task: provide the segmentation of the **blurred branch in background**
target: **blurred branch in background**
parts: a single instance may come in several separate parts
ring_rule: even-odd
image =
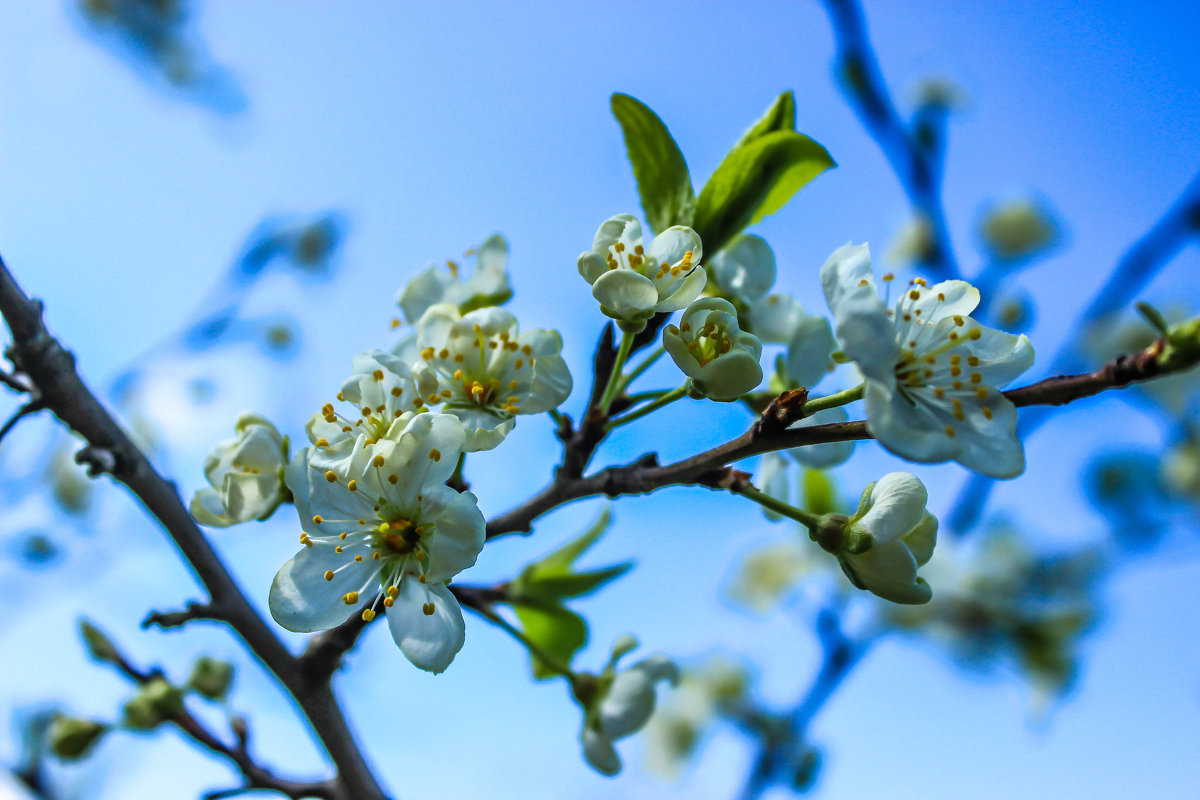
[[[75,6],[90,34],[128,62],[150,83],[164,89],[168,94],[180,97],[223,115],[237,114],[246,108],[248,102],[238,82],[227,69],[213,61],[191,18],[194,10],[188,0],[74,0]]]
[[[824,0],[833,30],[836,48],[834,69],[851,105],[886,157],[918,215],[918,223],[924,227],[927,238],[917,260],[935,280],[958,278],[961,273],[950,238],[941,196],[942,172],[947,116],[953,104],[953,94],[942,91],[924,92],[917,111],[908,123],[902,119],[888,90],[867,33],[865,19],[857,0]]]
[[[1100,336],[1102,329],[1116,327],[1118,319],[1150,282],[1188,242],[1200,236],[1200,174],[1197,174],[1161,218],[1131,246],[1116,264],[1113,271],[1080,315],[1072,330],[1074,334],[1061,345],[1046,372],[1054,374],[1070,370],[1082,362],[1088,342]],[[967,480],[946,517],[947,526],[958,534],[967,533],[980,521],[995,481],[974,473]],[[1045,409],[1033,409],[1020,418],[1019,436],[1024,440],[1037,431],[1049,417]]]

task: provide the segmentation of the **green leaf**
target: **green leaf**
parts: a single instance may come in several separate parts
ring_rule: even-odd
[[[789,90],[779,95],[762,117],[758,120],[746,131],[735,145],[733,149],[743,146],[767,134],[779,131],[796,131],[796,110],[793,92]]]
[[[584,552],[594,545],[607,530],[612,521],[611,508],[605,506],[600,513],[582,534],[531,565],[528,569],[544,574],[565,572]]]
[[[535,576],[521,587],[525,593],[532,596],[551,599],[580,597],[594,592],[602,586],[628,572],[634,565],[632,560],[589,572],[557,574],[542,576]]]
[[[820,515],[840,512],[836,488],[826,472],[818,469],[806,469],[803,474],[802,481],[802,487],[804,508],[813,514]]]
[[[586,644],[588,636],[587,625],[581,617],[557,603],[542,603],[534,604],[514,602],[513,607],[527,637],[550,657],[564,667],[569,667],[574,654]],[[533,678],[541,680],[556,676],[560,673],[543,659],[531,652]]]
[[[611,109],[621,127],[648,227],[656,234],[674,225],[690,225],[695,203],[695,197],[687,165],[681,152],[661,119],[648,107],[635,98],[615,92],[611,99]]]
[[[706,253],[716,253],[742,230],[777,211],[800,189],[823,172],[836,165],[824,147],[808,137],[793,131],[781,130],[760,136],[730,151],[704,187],[697,201],[693,226],[703,241]]]

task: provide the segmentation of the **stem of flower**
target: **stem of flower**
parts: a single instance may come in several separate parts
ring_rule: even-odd
[[[822,410],[841,406],[858,400],[862,398],[865,384],[861,384],[855,387],[830,395],[809,400],[803,405],[802,413],[805,417]]]
[[[655,411],[685,396],[688,390],[688,384],[686,383],[679,387],[661,394],[657,399],[616,419],[610,420],[605,426],[605,431],[610,431],[618,427],[633,421]]]
[[[622,387],[621,377],[623,368],[630,354],[636,334],[623,330],[621,341],[604,391],[599,404],[602,414],[607,415],[610,406]]]
[[[740,494],[770,510],[799,522],[807,527],[812,531],[816,530],[819,520],[818,516],[807,511],[792,506],[756,489],[747,484],[737,486],[731,489],[735,493]]]
[[[666,352],[664,347],[659,346],[645,356],[641,362],[627,375],[621,380],[619,391],[623,391],[638,377],[653,365]]]
[[[506,631],[511,636],[521,644],[532,654],[543,661],[549,668],[569,679],[573,676],[573,672],[567,667],[563,665],[555,658],[546,653],[542,648],[531,640],[520,630],[511,624],[489,607],[474,607],[475,610],[495,625]]]

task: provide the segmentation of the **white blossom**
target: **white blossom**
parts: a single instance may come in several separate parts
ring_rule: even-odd
[[[562,339],[556,330],[534,330],[521,333],[515,316],[494,306],[462,314],[452,305],[441,304],[430,307],[417,323],[415,334],[398,344],[395,350],[402,360],[412,365],[414,375],[426,393],[425,402],[428,406],[442,405],[441,410],[459,418],[466,433],[465,452],[488,450],[497,446],[514,427],[516,415],[543,413],[557,407],[568,397],[574,383],[561,353]]]
[[[431,376],[414,376],[412,369],[400,358],[379,350],[371,350],[355,357],[352,368],[353,374],[343,385],[336,398],[349,408],[341,414],[333,403],[328,403],[307,422],[306,431],[314,446],[321,448],[339,443],[344,439],[362,436],[370,443],[384,437],[392,424],[406,412],[426,410],[425,397],[437,389],[436,379]]]
[[[581,700],[585,710],[584,725],[581,734],[584,755],[590,765],[604,775],[613,776],[621,770],[622,764],[614,746],[616,740],[632,735],[646,725],[654,711],[656,682],[664,680],[674,683],[678,680],[678,668],[668,657],[658,654],[647,657],[626,670],[616,671],[616,665],[620,657],[637,646],[636,639],[626,636],[620,638],[614,645],[609,663],[600,675],[577,675],[575,680],[586,679],[589,687],[587,700]]]
[[[268,602],[274,619],[289,631],[308,632],[335,627],[359,611],[368,622],[380,607],[385,609],[391,634],[402,652],[416,667],[436,673],[445,670],[464,643],[465,628],[460,606],[446,585],[453,576],[474,564],[484,542],[485,523],[473,494],[446,487],[466,438],[460,421],[451,415],[407,412],[395,421],[386,436],[367,445],[365,437],[347,438],[323,448],[307,448],[296,455],[285,472],[303,528],[301,550],[281,568],[272,585]]]
[[[702,244],[698,235],[689,227],[674,226],[660,233],[648,247],[644,247],[640,223],[631,215],[621,213],[601,224],[595,237],[592,250],[579,255],[578,269],[582,277],[592,285],[593,295],[600,304],[602,313],[619,321],[624,328],[636,332],[656,313],[681,310],[701,295],[707,280],[707,272],[700,267]]]
[[[755,336],[740,330],[736,310],[728,301],[721,298],[709,297],[696,300],[687,307],[678,326],[668,324],[663,331],[663,345],[676,364],[691,380],[691,387],[700,395],[718,401],[732,401],[752,390],[761,382],[763,373],[760,363],[762,345]]]
[[[836,319],[836,335],[846,356],[854,361],[864,378],[868,430],[888,449],[914,461],[931,462],[953,459],[974,470],[996,478],[1014,477],[1024,470],[1024,452],[1016,433],[1017,414],[1014,405],[998,390],[1032,366],[1033,352],[1029,339],[985,327],[968,316],[979,302],[979,292],[967,282],[952,279],[928,288],[922,279],[916,279],[888,310],[875,288],[867,246],[846,245],[834,252],[822,268],[821,277],[826,297]]]
[[[216,527],[227,527],[235,524],[268,517],[287,497],[283,481],[283,472],[287,459],[288,440],[267,420],[258,414],[242,413],[236,421],[237,438],[218,443],[206,458],[204,470],[207,479],[214,488],[198,491],[191,502],[190,513],[201,524]]]
[[[735,238],[708,261],[707,265],[712,279],[719,290],[743,303],[750,304],[765,296],[774,283],[776,275],[776,261],[772,250],[760,236],[745,234]]]
[[[397,304],[401,307],[408,322],[414,325],[430,306],[440,303],[448,303],[457,307],[462,314],[482,307],[501,305],[509,300],[513,294],[506,266],[509,247],[504,237],[497,232],[468,254],[476,256],[470,278],[463,279],[460,265],[454,261],[447,261],[447,271],[443,272],[435,265],[430,265],[411,279],[397,296]]]
[[[847,545],[838,555],[843,571],[854,585],[895,603],[916,604],[928,602],[932,596],[930,585],[918,574],[918,568],[928,562],[936,544],[938,522],[925,508],[928,497],[926,488],[915,475],[897,472],[888,474],[865,489],[857,512],[845,522],[843,541]],[[869,543],[869,547],[861,552],[852,552]]]

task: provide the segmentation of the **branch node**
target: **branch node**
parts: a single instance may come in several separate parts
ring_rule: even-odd
[[[172,612],[151,612],[141,623],[141,628],[146,629],[152,626],[157,626],[163,629],[168,629],[182,626],[188,622],[196,620],[219,620],[221,617],[212,603],[190,602],[184,610]]]
[[[96,477],[102,474],[110,474],[116,477],[124,468],[123,460],[113,448],[88,445],[76,453],[74,461],[78,464],[86,466],[89,477]]]
[[[786,390],[771,401],[755,423],[753,435],[756,437],[760,435],[774,433],[787,429],[791,424],[803,418],[803,409],[808,399],[808,389],[802,388]]]

